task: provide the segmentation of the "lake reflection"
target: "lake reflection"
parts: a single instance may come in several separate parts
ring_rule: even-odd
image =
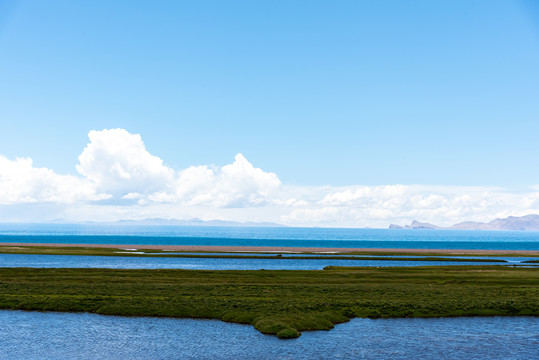
[[[262,335],[250,326],[233,324],[212,320],[152,318],[133,318],[88,314],[48,313],[13,311],[0,311],[0,359],[203,359],[324,359],[347,358],[378,359],[407,359],[428,358],[453,359],[531,359],[537,356],[539,345],[539,319],[531,317],[488,317],[429,319],[355,319],[330,331],[305,332],[300,338],[292,340],[280,340],[272,336]]]

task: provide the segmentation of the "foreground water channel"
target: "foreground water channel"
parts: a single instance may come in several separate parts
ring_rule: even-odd
[[[482,317],[426,319],[354,319],[347,323],[337,325],[333,330],[306,332],[299,338],[291,340],[280,340],[275,337],[261,334],[251,326],[234,324],[211,320],[105,316],[83,313],[46,313],[2,310],[0,316],[0,359],[181,359],[336,359],[340,358],[389,359],[429,358],[448,359],[531,359],[536,357],[539,346],[539,319],[532,317]]]
[[[65,268],[100,268],[123,269],[190,269],[213,270],[320,270],[327,266],[427,266],[450,265],[486,265],[491,264],[500,265],[537,266],[537,264],[527,264],[522,261],[537,260],[537,258],[504,257],[484,258],[489,259],[505,260],[507,262],[467,262],[465,257],[451,257],[455,259],[462,259],[462,261],[422,261],[420,257],[402,256],[395,256],[391,258],[417,258],[418,260],[411,261],[397,260],[361,260],[361,255],[355,260],[328,259],[321,255],[319,259],[286,259],[291,255],[283,254],[281,258],[260,258],[256,259],[248,258],[192,258],[158,257],[150,255],[142,257],[116,256],[90,256],[68,255],[54,255],[0,254],[0,267]],[[203,255],[200,253],[190,253],[194,255]],[[270,257],[270,255],[260,257]]]

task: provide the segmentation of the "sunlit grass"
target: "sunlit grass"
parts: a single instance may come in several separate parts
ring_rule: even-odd
[[[329,330],[336,324],[354,317],[433,317],[487,315],[539,315],[539,269],[498,266],[445,266],[441,267],[357,268],[333,268],[321,271],[262,270],[254,271],[150,270],[70,269],[0,268],[0,308],[49,311],[88,312],[113,315],[213,318],[232,322],[250,324],[263,333],[274,334],[282,338],[295,337],[305,330]]]

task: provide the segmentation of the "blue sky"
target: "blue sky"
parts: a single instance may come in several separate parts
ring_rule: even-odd
[[[178,173],[192,166],[207,166],[215,170],[232,164],[238,152],[256,169],[276,175],[290,198],[322,205],[324,196],[364,186],[372,190],[379,186],[422,186],[421,196],[471,196],[478,189],[496,189],[509,195],[535,196],[539,182],[539,7],[532,1],[196,1],[0,1],[0,154],[13,163],[16,158],[31,158],[33,168],[46,168],[59,175],[69,175],[94,182],[96,194],[105,189],[76,169],[91,130],[124,129],[130,134],[139,134],[147,152]],[[513,200],[493,212],[461,212],[445,222],[467,217],[481,219],[536,210],[536,205],[517,206]],[[12,190],[4,209],[24,205],[29,198],[50,206],[52,201]],[[257,204],[258,219],[295,223],[287,215]],[[192,215],[243,220],[245,215],[225,215],[216,204]],[[422,213],[397,216],[395,212],[387,218],[406,221]],[[339,215],[330,225],[354,226]],[[444,211],[426,216],[436,221]],[[242,207],[227,203],[228,212]],[[380,213],[372,224],[383,224]],[[79,205],[98,199],[77,200]],[[315,220],[296,224],[317,225]],[[191,215],[187,208],[179,217]],[[129,135],[117,133],[123,139]]]

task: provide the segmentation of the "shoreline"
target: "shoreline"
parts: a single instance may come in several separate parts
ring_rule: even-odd
[[[245,252],[276,253],[311,253],[328,254],[367,253],[388,253],[409,254],[413,253],[420,254],[439,253],[447,255],[511,255],[520,254],[528,256],[539,256],[539,251],[533,250],[511,250],[459,249],[412,249],[390,248],[333,248],[311,247],[282,247],[260,246],[211,246],[189,245],[144,245],[122,244],[77,244],[71,243],[67,244],[51,243],[0,243],[0,247],[11,247],[15,246],[34,247],[65,247],[88,248],[103,248],[147,250],[153,250],[187,252],[236,252],[241,253]]]

